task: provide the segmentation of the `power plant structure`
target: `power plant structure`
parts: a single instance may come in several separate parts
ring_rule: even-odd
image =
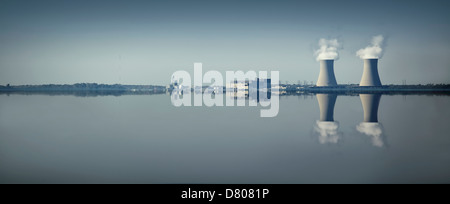
[[[360,86],[382,86],[379,76],[378,69],[378,59],[364,59],[364,65],[363,74],[360,82]]]
[[[320,144],[331,143],[338,143],[341,136],[341,132],[338,132],[339,124],[338,122],[334,121],[334,109],[337,97],[337,94],[316,94],[319,106],[320,112],[320,118],[316,123],[314,129],[318,135]]]
[[[337,83],[334,72],[334,60],[320,60],[320,71],[318,80],[316,86],[337,86]]]
[[[378,121],[378,110],[381,97],[381,94],[360,94],[360,98],[362,105],[364,113],[363,121],[356,127],[357,131],[366,135],[370,137],[372,142],[373,146],[380,147],[384,147],[386,142],[383,133],[383,129],[381,125]]]

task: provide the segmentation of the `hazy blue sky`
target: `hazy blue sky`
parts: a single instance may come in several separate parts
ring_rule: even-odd
[[[404,79],[409,83],[450,83],[450,1],[395,1],[391,0],[367,1],[267,1],[261,0],[253,1],[235,0],[217,1],[194,1],[182,0],[146,1],[46,0],[0,0],[0,84],[33,84],[86,82],[136,84],[168,84],[172,73],[177,70],[193,70],[193,62],[204,62],[203,70],[279,70],[281,81],[296,82],[300,80],[317,81],[320,66],[313,55],[319,38],[337,38],[343,42],[345,48],[340,51],[340,58],[335,64],[335,72],[338,83],[359,83],[362,72],[362,60],[355,55],[356,51],[367,46],[374,35],[382,34],[388,38],[385,53],[379,64],[380,77],[384,84],[399,83]]]

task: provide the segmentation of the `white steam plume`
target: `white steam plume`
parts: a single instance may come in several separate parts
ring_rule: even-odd
[[[323,60],[337,60],[339,57],[338,50],[341,49],[342,49],[341,44],[337,39],[332,39],[328,40],[323,38],[319,40],[319,49],[315,51],[316,60],[318,61]]]
[[[384,37],[381,35],[376,35],[378,36],[374,36],[372,39],[371,45],[366,47],[366,48],[358,50],[356,54],[358,56],[362,59],[378,59],[382,57],[383,51],[383,45]]]

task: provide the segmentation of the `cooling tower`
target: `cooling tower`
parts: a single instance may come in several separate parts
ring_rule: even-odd
[[[316,96],[317,98],[320,110],[320,121],[334,121],[334,116],[333,118],[334,112],[334,108],[337,97],[337,94],[317,94]]]
[[[318,80],[316,85],[319,86],[337,86],[337,84],[334,72],[334,60],[320,60],[320,71]]]
[[[378,59],[364,59],[364,65],[363,74],[360,82],[360,86],[382,86],[379,76],[378,71]]]

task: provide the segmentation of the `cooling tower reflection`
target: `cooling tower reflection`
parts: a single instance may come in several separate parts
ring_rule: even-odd
[[[320,112],[320,118],[315,124],[314,129],[314,133],[318,135],[319,143],[323,144],[328,143],[338,143],[342,136],[342,133],[338,131],[339,126],[338,122],[334,121],[334,109],[337,97],[337,94],[317,94],[316,96],[318,101]]]
[[[378,111],[379,103],[381,98],[381,94],[360,94],[360,99],[363,107],[364,113],[364,119],[356,128],[357,131],[370,137],[372,141],[373,146],[380,147],[384,147],[386,144],[382,126],[378,121]]]

